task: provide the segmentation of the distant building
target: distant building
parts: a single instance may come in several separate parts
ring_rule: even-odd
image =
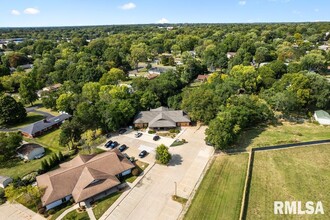
[[[22,128],[18,130],[20,130],[24,136],[31,138],[37,137],[54,128],[58,128],[63,122],[71,117],[71,115],[67,114],[61,114],[61,115],[48,119],[41,120]]]
[[[133,123],[135,127],[140,128],[147,127],[155,129],[162,129],[173,128],[183,126],[189,126],[191,121],[190,120],[188,116],[181,110],[173,110],[166,107],[158,107],[160,108],[152,109],[149,111],[142,111],[137,114]]]
[[[105,192],[110,189],[113,190],[121,183],[119,179],[123,176],[129,175],[135,166],[117,149],[99,154],[87,155],[79,155],[70,161],[60,164],[60,168],[36,177],[38,187],[45,188],[45,192],[41,199],[42,205],[48,210],[57,206],[73,198],[76,203],[81,202]]]
[[[207,81],[207,78],[210,76],[205,74],[203,75],[198,75],[196,81],[203,82]]]
[[[42,88],[42,90],[39,90],[37,93],[37,94],[39,98],[41,97],[43,92],[48,92],[57,91],[62,85],[63,84],[58,83],[56,84]]]
[[[0,187],[3,188],[7,187],[13,180],[12,178],[5,176],[0,176]]]
[[[320,123],[318,124],[325,125],[330,125],[330,116],[328,112],[321,110],[317,110],[319,111],[315,111],[314,116],[315,120],[318,122]]]
[[[227,54],[226,54],[228,59],[229,59],[233,58],[236,54],[236,52],[227,52]]]
[[[41,146],[37,144],[31,143],[26,143],[28,144],[24,144],[16,150],[17,153],[19,157],[25,160],[31,160],[35,159],[40,156],[44,154],[45,153],[45,149]]]
[[[326,45],[322,45],[318,47],[318,49],[326,51],[329,50],[330,46]]]

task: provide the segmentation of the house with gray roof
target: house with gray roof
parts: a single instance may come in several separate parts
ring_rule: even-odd
[[[13,179],[9,177],[5,176],[0,176],[0,186],[1,188],[5,188],[7,186],[11,183],[12,183]]]
[[[61,115],[48,119],[41,120],[20,129],[19,129],[22,133],[25,136],[31,138],[35,138],[33,137],[39,136],[50,130],[54,128],[58,128],[63,122],[71,117],[71,115],[67,114],[61,114]]]
[[[330,125],[330,116],[328,112],[321,110],[317,110],[319,111],[315,111],[314,116],[315,120],[318,122],[320,123],[318,124],[325,125]]]
[[[138,128],[149,127],[149,128],[158,129],[163,129],[179,127],[184,126],[189,126],[191,121],[190,120],[187,114],[186,114],[181,110],[173,110],[166,107],[158,107],[160,108],[152,109],[149,111],[142,111],[136,115],[135,119],[134,120],[134,126]]]
[[[45,150],[42,146],[38,145],[40,144],[30,143],[26,143],[19,147],[16,151],[19,157],[25,160],[32,160],[38,158],[40,155],[40,158],[43,154],[44,156]]]

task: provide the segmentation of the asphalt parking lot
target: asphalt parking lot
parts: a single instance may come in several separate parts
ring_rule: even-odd
[[[182,205],[172,200],[172,195],[174,195],[176,186],[177,195],[183,197],[188,198],[192,192],[204,169],[214,152],[212,147],[206,145],[204,139],[204,132],[207,127],[188,127],[178,138],[185,139],[189,142],[180,146],[169,148],[172,155],[172,159],[167,167],[156,163],[135,187],[131,189],[129,193],[123,197],[121,201],[113,207],[110,207],[111,211],[106,213],[101,219],[122,220],[127,219],[142,220],[151,220],[160,219],[173,220],[178,218],[182,210]],[[126,152],[131,156],[136,156],[140,150],[140,147],[145,145],[153,149],[161,143],[161,141],[150,141],[150,137],[144,134],[139,138],[134,138],[134,132],[122,135],[111,138],[122,144],[127,144],[129,147]],[[154,162],[154,152],[149,152],[151,153],[142,160]],[[163,141],[167,141],[165,138]]]
[[[139,158],[138,156],[139,154],[142,150],[146,150],[149,154],[144,158],[141,160],[151,163],[155,162],[155,150],[158,145],[163,144],[166,146],[170,146],[173,142],[175,139],[164,137],[160,137],[160,139],[156,141],[153,140],[154,134],[149,134],[145,132],[143,132],[142,136],[138,138],[135,137],[136,131],[132,130],[129,130],[131,131],[127,131],[125,134],[119,135],[121,134],[113,134],[112,137],[108,138],[107,141],[109,140],[116,141],[120,144],[119,145],[118,147],[123,144],[127,145],[128,148],[124,151],[123,152],[132,157]],[[104,146],[100,146],[102,149],[109,150],[109,148],[105,148]]]

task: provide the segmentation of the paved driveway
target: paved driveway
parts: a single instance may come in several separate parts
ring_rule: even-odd
[[[20,204],[12,204],[6,203],[0,206],[0,220],[46,220],[42,216],[32,211]]]
[[[150,219],[165,220],[177,219],[182,209],[182,205],[172,200],[171,197],[175,191],[175,182],[177,185],[177,195],[187,198],[191,193],[203,170],[213,153],[213,148],[206,145],[204,141],[204,135],[205,127],[188,127],[180,137],[185,139],[189,142],[184,145],[170,148],[170,151],[173,156],[169,166],[165,166],[157,164],[153,167],[119,204],[111,213],[101,218],[102,219],[120,220],[123,219],[142,219],[146,220]]]

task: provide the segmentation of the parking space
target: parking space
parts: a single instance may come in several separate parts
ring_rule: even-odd
[[[32,211],[24,206],[20,204],[14,204],[6,203],[0,206],[0,220],[28,220],[26,219],[33,220],[45,220],[45,218],[38,214]]]
[[[146,150],[149,154],[144,158],[142,160],[149,163],[153,163],[155,160],[155,153],[156,147],[160,145],[160,144],[164,144],[165,146],[169,146],[173,143],[174,139],[166,137],[162,137],[158,140],[157,141],[153,140],[154,134],[149,134],[145,132],[142,132],[142,136],[138,137],[138,138],[134,135],[138,132],[133,130],[129,130],[123,134],[114,134],[109,138],[106,140],[116,141],[120,144],[119,145],[118,147],[123,144],[127,145],[127,149],[122,153],[126,153],[128,156],[138,158],[139,153],[143,150]],[[105,148],[103,145],[99,147],[105,150],[109,150],[109,148]]]

